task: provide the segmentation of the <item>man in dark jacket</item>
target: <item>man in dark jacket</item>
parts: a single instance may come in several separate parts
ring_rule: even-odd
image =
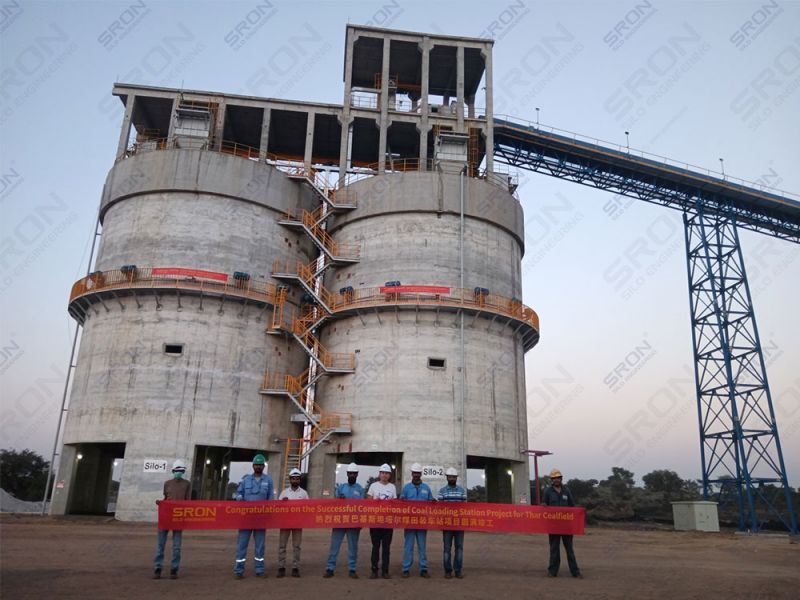
[[[550,534],[549,538],[550,556],[548,570],[548,577],[556,577],[560,566],[560,544],[562,540],[565,548],[570,572],[574,578],[582,578],[575,556],[573,548],[573,536]],[[575,506],[574,500],[570,491],[562,485],[563,477],[559,470],[553,469],[550,474],[551,485],[546,489],[542,500],[544,505],[551,506],[566,506],[571,507]]]
[[[186,464],[181,458],[174,462],[172,471],[173,479],[166,481],[163,487],[164,500],[191,500],[191,483],[183,478],[186,470]],[[169,530],[158,529],[157,550],[154,562],[154,568],[153,579],[160,579],[166,544],[169,533]],[[172,559],[170,566],[170,579],[177,579],[181,558],[182,530],[173,530]],[[161,500],[156,500],[156,505],[160,504]]]

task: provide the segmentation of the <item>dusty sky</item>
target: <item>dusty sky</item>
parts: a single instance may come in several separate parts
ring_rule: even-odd
[[[74,325],[65,312],[70,285],[83,274],[103,182],[113,161],[123,109],[110,93],[114,81],[341,103],[344,31],[346,22],[456,35],[494,36],[495,110],[535,121],[537,106],[541,123],[623,145],[627,129],[632,147],[716,171],[742,178],[800,194],[798,135],[800,128],[800,3],[781,0],[750,2],[533,2],[415,2],[407,0],[372,2],[156,2],[17,2],[0,6],[2,82],[0,88],[0,209],[2,213],[0,372],[1,380],[0,447],[32,448],[50,457]],[[523,300],[541,314],[542,341],[526,358],[530,447],[556,453],[542,462],[543,468],[559,467],[568,476],[604,478],[616,464],[642,475],[656,468],[671,468],[686,478],[700,477],[698,429],[694,392],[685,253],[679,213],[544,176],[522,172],[520,194],[527,218]],[[800,318],[796,309],[800,282],[800,246],[744,231],[740,234],[791,484],[800,486]],[[609,383],[615,369],[623,376],[615,386]]]

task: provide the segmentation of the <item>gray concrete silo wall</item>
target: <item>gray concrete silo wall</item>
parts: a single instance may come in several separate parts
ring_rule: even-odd
[[[60,475],[65,487],[55,489],[53,513],[68,512],[77,444],[125,443],[124,463],[116,509],[117,518],[124,520],[155,520],[154,502],[167,475],[142,472],[144,459],[184,459],[191,463],[196,445],[269,449],[270,472],[279,473],[282,447],[272,441],[298,433],[288,419],[292,412],[288,400],[258,394],[264,369],[299,374],[307,365],[307,357],[293,341],[264,334],[272,310],[234,300],[195,296],[165,292],[157,298],[145,292],[95,306],[85,321],[65,429]],[[96,263],[97,270],[112,270],[131,263],[141,267],[184,267],[228,273],[243,271],[250,273],[253,281],[269,281],[274,259],[309,261],[316,256],[310,241],[276,223],[285,209],[315,206],[312,195],[271,166],[219,153],[183,150],[165,150],[140,154],[121,161],[110,171],[102,197],[103,236]],[[184,353],[175,357],[164,353],[164,343],[183,343]],[[298,293],[295,289],[289,302],[296,302]]]
[[[354,375],[322,378],[317,387],[318,400],[328,411],[353,413],[352,452],[402,452],[405,479],[410,463],[451,466],[461,463],[461,356],[460,317],[454,313],[428,310],[396,312],[392,309],[335,319],[324,326],[320,341],[333,352],[356,351],[357,367]],[[459,175],[433,172],[396,174],[375,177],[349,186],[358,196],[358,209],[335,219],[330,230],[338,243],[361,243],[360,262],[330,271],[325,282],[330,290],[352,285],[355,290],[383,285],[386,281],[399,281],[404,285],[437,285],[459,288],[461,179]],[[509,461],[515,475],[514,497],[527,493],[527,464],[519,450],[527,448],[527,425],[525,405],[524,352],[520,339],[503,320],[464,315],[465,370],[464,442],[467,455]],[[464,288],[482,287],[507,298],[521,297],[520,263],[523,251],[523,215],[519,203],[507,190],[478,179],[464,178]],[[329,487],[331,461],[312,457],[323,471],[322,487]],[[446,360],[444,369],[429,368],[428,357]],[[331,455],[343,450],[334,445],[327,450]]]

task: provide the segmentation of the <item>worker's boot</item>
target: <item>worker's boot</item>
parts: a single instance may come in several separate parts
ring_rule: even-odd
[[[280,569],[279,567],[277,574],[277,578],[281,578],[285,577],[286,571],[287,570],[283,567],[281,567]]]
[[[300,573],[298,568],[293,568],[291,572],[291,576],[295,578],[299,578],[300,577]]]
[[[178,577],[178,570],[176,569],[171,569],[170,574],[170,579],[177,579]]]
[[[160,579],[161,577],[161,569],[155,569],[153,573],[153,579]]]

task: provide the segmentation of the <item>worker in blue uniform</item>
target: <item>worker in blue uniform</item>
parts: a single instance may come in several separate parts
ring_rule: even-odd
[[[413,561],[413,553],[415,541],[418,549],[420,576],[424,578],[429,578],[426,548],[427,530],[421,529],[405,529],[404,534],[404,548],[402,570],[402,577],[408,578]],[[421,481],[422,471],[422,466],[415,462],[411,467],[412,480],[404,486],[399,497],[402,500],[435,502],[435,498],[429,486]]]
[[[343,539],[347,537],[348,553],[348,562],[349,576],[354,579],[358,577],[357,573],[358,541],[361,529],[357,527],[353,528],[333,528],[332,532],[329,555],[326,566],[326,570],[323,576],[328,579],[334,575],[338,555]],[[335,498],[340,499],[354,499],[361,500],[365,498],[364,488],[357,481],[359,469],[356,463],[350,463],[347,468],[347,482],[340,484],[336,487]]]
[[[264,472],[266,460],[262,454],[257,454],[253,459],[252,465],[253,473],[243,476],[236,491],[235,500],[240,501],[264,501],[273,499],[273,482],[270,476]],[[236,579],[242,579],[244,575],[247,551],[251,534],[254,539],[255,550],[254,559],[254,569],[257,577],[264,577],[265,571],[265,529],[239,529],[238,534],[234,571]]]

